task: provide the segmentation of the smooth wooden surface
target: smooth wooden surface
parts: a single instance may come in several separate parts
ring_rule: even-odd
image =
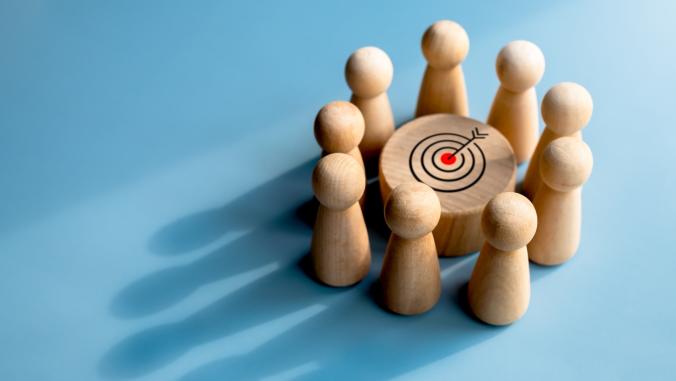
[[[535,236],[528,246],[529,257],[532,261],[542,265],[555,265],[563,263],[575,255],[580,242],[581,220],[581,187],[591,174],[593,163],[592,153],[588,146],[578,138],[572,137],[563,137],[553,141],[544,149],[540,162],[540,170],[542,182],[533,200],[539,219],[538,227]]]
[[[344,101],[333,101],[322,107],[315,118],[314,127],[314,134],[318,144],[322,148],[324,156],[331,153],[345,153],[350,155],[362,165],[364,165],[362,157],[358,149],[358,146],[364,136],[365,126],[365,121],[359,109],[354,104]]]
[[[450,113],[469,117],[469,109],[464,76],[461,63],[467,56],[469,49],[469,41],[466,31],[457,23],[447,20],[441,20],[430,26],[424,34],[421,44],[423,54],[428,63],[421,83],[416,110],[416,117],[437,113]]]
[[[542,133],[531,159],[523,182],[522,193],[532,200],[541,183],[539,169],[539,165],[542,152],[549,143],[558,137],[572,136],[582,140],[582,131],[590,121],[593,109],[593,102],[590,94],[585,88],[578,84],[570,82],[565,82],[554,85],[544,96],[541,107],[542,117],[545,123],[545,128]]]
[[[468,287],[468,301],[473,312],[480,320],[493,325],[504,325],[509,324],[521,318],[528,308],[530,297],[530,282],[528,256],[526,247],[507,252],[496,249],[489,244],[485,243],[476,262]]]
[[[519,40],[511,42],[501,49],[496,59],[496,70],[500,83],[487,119],[487,123],[502,132],[510,143],[515,153],[517,163],[522,163],[530,158],[537,144],[538,126],[538,110],[537,99],[534,86],[538,83],[544,74],[545,62],[543,54],[535,44],[527,41]]]
[[[394,131],[394,119],[387,91],[392,81],[393,73],[393,66],[388,54],[376,47],[364,47],[357,50],[349,57],[345,67],[345,77],[348,85],[352,91],[351,102],[361,110],[365,121],[365,130],[363,138],[358,146],[366,162],[376,160],[382,148]]]
[[[315,274],[320,281],[332,286],[348,286],[358,282],[366,276],[369,270],[371,259],[369,240],[365,222],[358,201],[365,189],[365,179],[363,167],[349,155],[341,153],[333,153],[322,158],[313,171],[312,184],[314,193],[320,204],[313,230],[311,246],[311,256]]]
[[[509,324],[519,319],[527,310],[530,298],[530,281],[528,255],[526,246],[535,234],[538,220],[534,207],[526,197],[512,192],[505,192],[494,197],[486,206],[482,215],[482,229],[486,238],[472,273],[468,287],[468,300],[474,314],[484,322],[495,325]]]
[[[481,248],[483,238],[480,227],[480,216],[485,204],[498,193],[514,189],[516,166],[513,153],[507,140],[495,129],[476,120],[449,114],[436,114],[415,119],[398,129],[383,149],[380,162],[380,185],[382,197],[386,200],[393,188],[403,183],[413,181],[421,181],[436,190],[441,204],[441,220],[433,232],[439,254],[446,256],[455,256],[477,251]],[[489,134],[483,139],[475,139],[467,146],[475,156],[476,168],[466,177],[457,181],[440,181],[426,175],[423,166],[431,169],[433,174],[441,176],[448,176],[447,172],[435,169],[434,164],[444,167],[439,161],[439,155],[444,154],[443,149],[433,160],[430,154],[422,158],[420,154],[425,146],[441,140],[453,140],[464,143],[471,137],[474,127],[482,134]],[[460,167],[448,166],[460,173],[468,169],[472,155],[464,150],[466,162],[462,165],[460,156],[454,165]],[[476,177],[484,161],[485,169],[481,178]],[[438,191],[458,188],[468,187],[463,190],[452,192]],[[439,144],[449,144],[453,147],[457,147],[461,144],[451,142]],[[419,174],[419,178],[414,177],[414,173]],[[457,134],[436,136],[438,134]],[[481,151],[486,160],[482,160]],[[410,158],[414,150],[414,158]]]
[[[354,104],[344,101],[332,101],[321,108],[315,119],[314,126],[314,134],[318,144],[322,149],[322,157],[332,153],[345,153],[351,156],[364,168],[364,161],[358,146],[363,137],[365,128],[365,122],[360,110]],[[363,208],[366,198],[366,193],[364,193],[360,199],[360,204]]]
[[[383,302],[385,306],[394,312],[406,315],[420,314],[429,310],[438,302],[441,294],[441,283],[439,261],[432,232],[415,239],[406,239],[395,234],[392,234],[387,245],[380,277],[380,282],[383,292]]]
[[[386,307],[395,312],[407,315],[422,313],[432,308],[438,301],[441,291],[440,267],[432,231],[439,221],[441,210],[438,198],[434,191],[425,184],[417,182],[402,183],[393,190],[385,205],[385,219],[392,232],[386,250],[380,277],[380,281],[383,293],[383,302]]]

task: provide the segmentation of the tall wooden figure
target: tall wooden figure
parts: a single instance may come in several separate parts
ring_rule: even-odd
[[[538,105],[535,86],[543,76],[545,68],[545,59],[540,49],[533,43],[521,40],[517,40],[509,43],[501,49],[496,60],[496,70],[500,83],[486,122],[500,131],[505,136],[512,146],[518,164],[530,159],[537,143],[538,131]]]
[[[450,113],[465,116],[469,116],[469,111],[466,88],[461,63],[467,56],[469,49],[469,41],[466,31],[457,23],[446,20],[441,20],[430,26],[424,34],[422,41],[422,52],[428,63],[422,81],[415,115],[418,117],[435,113]]]
[[[553,141],[544,149],[540,162],[540,171],[542,182],[534,198],[533,203],[537,211],[539,222],[535,236],[528,246],[529,257],[533,262],[543,265],[556,265],[565,262],[575,254],[579,246],[581,225],[581,187],[592,173],[593,159],[590,148],[581,140],[574,137],[562,137]]]
[[[592,97],[586,89],[578,84],[570,82],[563,82],[552,87],[545,95],[542,101],[541,109],[542,117],[545,123],[545,128],[530,160],[523,184],[522,193],[532,200],[540,185],[539,163],[542,152],[549,143],[558,137],[571,136],[582,139],[581,130],[588,124],[592,114],[593,106]]]
[[[538,221],[535,209],[528,199],[518,193],[507,192],[496,195],[486,206],[482,215],[482,230],[486,238],[472,273],[468,288],[468,298],[471,309],[480,320],[493,325],[504,325],[509,324],[521,318],[528,308],[530,296],[530,283],[528,255],[526,246],[535,234]]]
[[[394,131],[394,119],[387,92],[393,77],[393,65],[387,54],[379,48],[373,47],[363,47],[354,52],[349,58],[346,64],[345,71],[346,82],[352,91],[351,102],[361,110],[365,121],[365,131],[359,147],[363,157],[366,163],[376,161],[382,148]]]
[[[319,161],[312,175],[312,185],[314,193],[320,204],[313,232],[311,247],[311,255],[315,273],[319,280],[331,286],[348,286],[358,282],[368,274],[371,260],[370,248],[366,226],[358,201],[365,189],[365,179],[363,167],[349,155],[341,153],[334,153],[326,156]]]
[[[432,308],[438,301],[441,290],[440,267],[432,231],[436,226],[440,218],[440,203],[435,192],[425,184],[416,182],[408,182],[397,186],[392,192],[385,205],[385,219],[392,232],[386,250],[380,277],[383,294],[383,301],[386,307],[399,314],[409,315],[422,313]]]

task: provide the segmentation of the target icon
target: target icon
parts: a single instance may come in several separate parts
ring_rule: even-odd
[[[480,225],[482,211],[487,202],[499,193],[514,190],[516,179],[516,162],[514,153],[508,141],[498,130],[477,120],[446,113],[440,113],[423,116],[409,121],[395,131],[382,150],[379,163],[379,184],[384,203],[393,190],[401,184],[416,181],[424,183],[434,189],[439,199],[442,210],[440,221],[434,231],[434,240],[440,255],[447,256],[463,255],[480,249],[484,241]]]
[[[469,137],[455,133],[438,133],[427,136],[418,142],[413,148],[409,157],[409,167],[415,179],[424,183],[439,192],[449,193],[462,191],[471,187],[481,179],[486,170],[486,155],[476,140],[485,139],[489,133],[481,133],[478,127],[473,128]]]

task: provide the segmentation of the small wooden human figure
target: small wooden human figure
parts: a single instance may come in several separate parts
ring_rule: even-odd
[[[427,185],[417,182],[408,182],[395,187],[385,205],[385,219],[392,232],[386,250],[380,278],[383,294],[383,301],[386,307],[399,314],[409,315],[422,313],[432,308],[437,302],[440,296],[441,286],[439,262],[432,232],[440,218],[440,204],[436,193]]]
[[[554,139],[565,136],[582,137],[581,131],[588,123],[592,115],[593,105],[592,97],[584,87],[578,84],[570,82],[563,82],[552,87],[545,95],[542,101],[541,108],[542,117],[545,123],[545,128],[530,160],[523,184],[522,193],[532,200],[541,183],[539,169],[540,158],[543,150]]]
[[[493,325],[504,325],[509,324],[521,318],[528,308],[530,296],[530,282],[527,245],[535,233],[538,221],[535,209],[528,199],[519,194],[511,192],[497,194],[486,206],[482,214],[482,230],[486,238],[472,273],[468,288],[468,301],[473,312],[480,320]]]
[[[329,285],[338,287],[351,285],[360,281],[368,273],[371,262],[371,251],[368,234],[358,201],[364,191],[366,184],[363,167],[349,155],[342,153],[333,153],[323,157],[317,164],[312,175],[312,189],[319,202],[319,207],[312,237],[311,255],[315,273],[319,280]]]
[[[486,123],[498,129],[505,136],[512,146],[518,163],[522,163],[530,158],[537,143],[538,131],[538,107],[535,86],[543,76],[545,68],[545,59],[540,49],[533,43],[521,40],[517,40],[509,43],[501,49],[496,60],[496,70],[500,83]]]
[[[376,161],[382,148],[394,131],[394,119],[387,92],[393,77],[393,66],[388,54],[376,47],[364,47],[355,51],[348,59],[345,69],[345,77],[348,85],[352,91],[351,102],[361,110],[365,121],[365,131],[359,147],[365,162]]]
[[[579,246],[581,225],[581,187],[587,180],[591,173],[593,165],[593,157],[590,149],[581,139],[573,137],[563,137],[554,140],[544,149],[540,162],[540,171],[542,183],[535,195],[533,202],[539,218],[539,223],[535,236],[528,246],[529,257],[531,261],[543,265],[556,265],[565,262],[575,254]]]
[[[457,23],[447,20],[441,20],[430,26],[423,35],[422,44],[423,54],[428,63],[421,84],[415,116],[418,117],[435,113],[450,113],[465,116],[469,116],[469,111],[466,88],[461,63],[467,56],[469,49],[469,41],[466,31]]]

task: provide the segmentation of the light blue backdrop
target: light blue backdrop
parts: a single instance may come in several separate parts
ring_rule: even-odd
[[[73,380],[382,379],[673,379],[676,354],[676,235],[675,116],[676,3],[672,2],[503,2],[347,2],[103,1],[1,0],[0,9],[0,380]],[[477,255],[443,260],[444,293],[436,309],[422,316],[405,318],[389,314],[372,303],[371,295],[388,233],[370,216],[374,262],[370,276],[356,287],[342,290],[320,286],[303,274],[301,258],[308,252],[312,213],[309,174],[319,152],[310,130],[315,113],[326,101],[350,97],[341,73],[348,53],[363,45],[379,45],[392,56],[396,76],[389,92],[397,121],[411,118],[424,65],[418,44],[427,25],[445,17],[464,24],[472,43],[464,66],[473,116],[484,120],[497,85],[493,61],[499,48],[512,39],[528,39],[541,46],[548,64],[537,95],[559,81],[576,81],[589,88],[596,108],[585,136],[595,155],[594,172],[584,190],[583,240],[578,255],[566,265],[550,269],[532,266],[532,301],[527,315],[511,327],[495,328],[479,324],[464,312],[460,296]]]

